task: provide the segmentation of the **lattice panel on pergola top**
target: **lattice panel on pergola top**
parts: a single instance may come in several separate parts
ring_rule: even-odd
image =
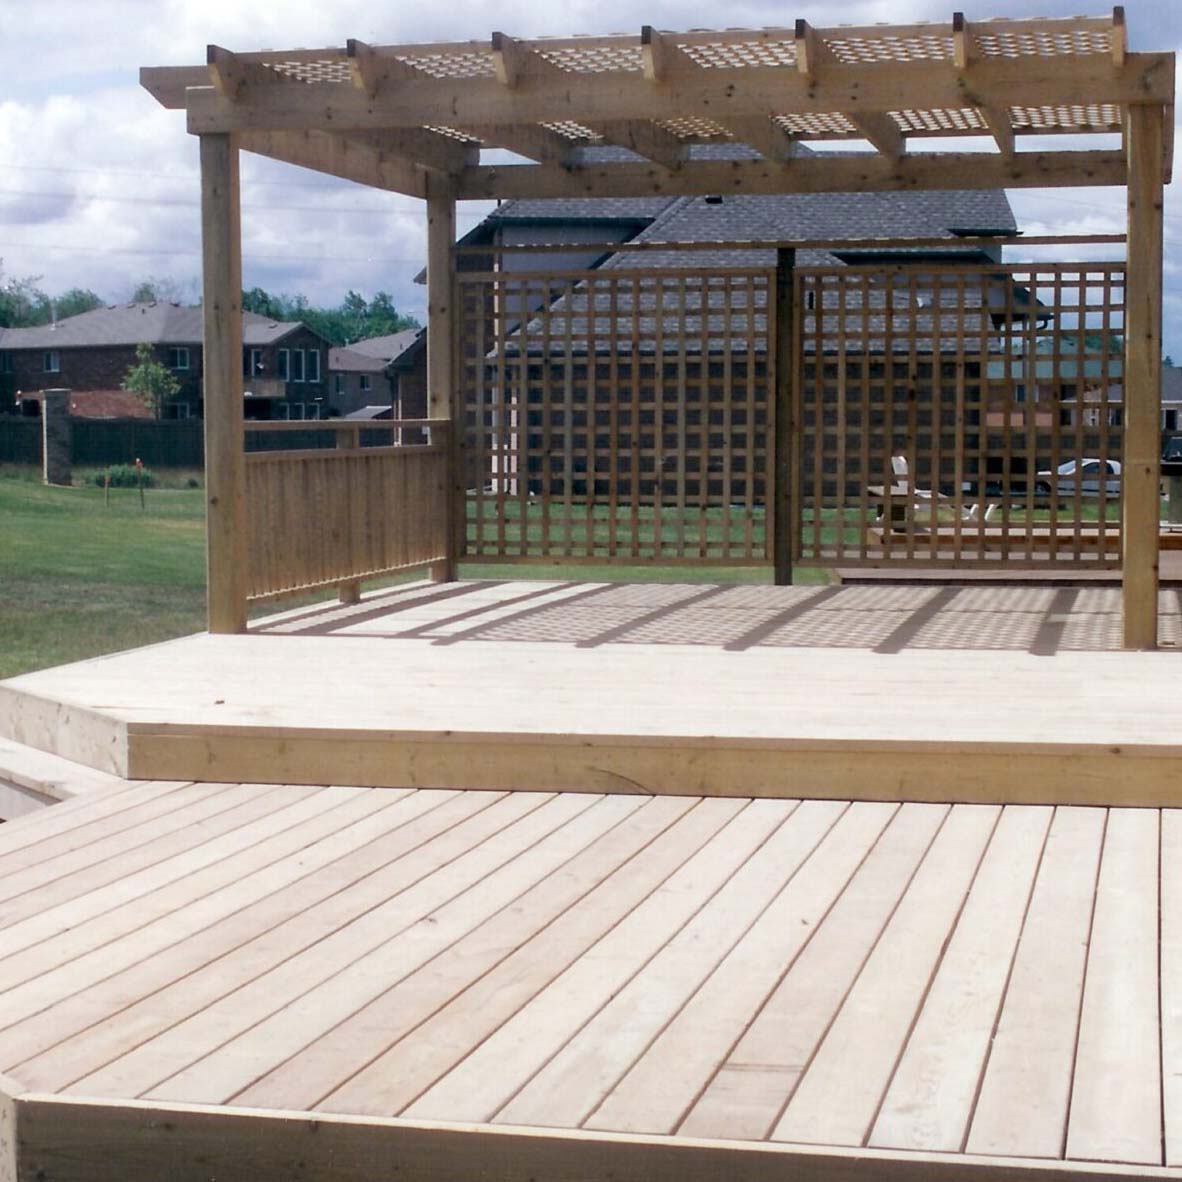
[[[1128,52],[1123,10],[1106,17],[969,22],[959,13],[946,23],[816,28],[801,20],[792,27],[748,30],[661,32],[646,26],[635,34],[526,40],[495,32],[488,41],[378,46],[350,40],[345,47],[237,53],[210,46],[206,66],[144,69],[142,83],[165,105],[187,109],[191,132],[237,132],[245,149],[415,196],[446,192],[458,198],[635,195],[657,193],[822,191],[927,187],[977,188],[1124,183],[1124,152],[1107,138],[1095,147],[1017,151],[1019,137],[1121,133],[1130,103],[1169,106],[1173,101],[1173,54]],[[865,140],[875,153],[837,161],[794,152],[797,141]],[[911,137],[986,137],[994,151],[908,151]],[[485,149],[507,149],[514,158],[480,156]]]

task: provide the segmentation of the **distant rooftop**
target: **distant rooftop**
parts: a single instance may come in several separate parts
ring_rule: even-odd
[[[103,307],[60,320],[54,324],[34,327],[0,329],[0,349],[92,347],[156,344],[201,345],[203,337],[203,309],[198,306],[188,306],[162,301],[155,301]],[[243,344],[250,346],[265,346],[276,342],[302,326],[299,322],[284,322],[250,312],[243,312]]]

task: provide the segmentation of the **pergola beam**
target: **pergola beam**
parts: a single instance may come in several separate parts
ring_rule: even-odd
[[[254,87],[268,88],[273,86],[289,84],[289,80],[266,65],[243,58],[232,52],[211,43],[207,48],[207,63],[209,78],[216,90],[229,101],[238,102]]]
[[[971,80],[951,62],[914,62],[905,69],[877,70],[841,63],[827,66],[820,77],[810,79],[793,67],[769,66],[747,72],[722,68],[675,75],[656,87],[639,72],[609,72],[590,86],[587,77],[565,73],[534,77],[512,89],[492,77],[453,79],[433,77],[389,83],[373,98],[351,83],[323,82],[308,86],[251,87],[234,102],[210,88],[188,92],[188,127],[192,133],[333,128],[338,130],[433,126],[515,125],[568,120],[589,126],[602,121],[644,119],[659,121],[698,117],[725,125],[730,118],[787,113],[879,112],[903,109],[951,109],[969,105],[1030,105],[1164,103],[1173,102],[1173,56],[1169,54],[1128,54],[1123,67],[1114,67],[1109,59],[1092,56],[1074,60],[1067,80],[1050,69],[1031,70],[1029,62],[999,57],[974,64]]]
[[[891,159],[897,159],[905,152],[905,139],[897,123],[886,111],[863,111],[852,107],[840,111],[878,152]],[[838,60],[823,39],[807,21],[798,19],[795,30],[796,64],[798,72],[811,82],[817,82]]]
[[[608,143],[625,148],[668,169],[675,169],[682,163],[685,145],[678,137],[648,120],[613,120],[588,125],[587,129]],[[524,43],[501,32],[493,32],[491,40],[491,56],[496,76],[503,86],[516,89],[531,77],[562,77],[569,82],[573,74],[559,68]],[[527,152],[522,154],[541,159]],[[561,159],[552,162],[564,163]]]
[[[575,170],[522,166],[482,166],[464,170],[457,181],[457,197],[467,199],[637,196],[647,194],[694,195],[729,193],[758,194],[1091,186],[1123,184],[1127,171],[1123,151],[1021,153],[1009,159],[984,153],[910,153],[895,161],[869,154],[794,159],[789,168],[763,160],[695,161],[684,164],[675,174],[651,164],[586,164]]]
[[[575,149],[581,146],[581,142],[566,137],[551,129],[538,124],[526,125],[476,125],[465,125],[465,130],[478,137],[485,146],[502,148],[536,162],[542,166],[552,166],[560,170],[571,168]]]
[[[751,117],[741,117],[728,120],[726,126],[737,141],[746,145],[758,152],[769,162],[782,162],[792,156],[796,139],[769,118]]]
[[[670,171],[680,168],[686,159],[686,142],[658,124],[641,121],[609,121],[597,124],[592,128],[608,143],[631,151]]]
[[[1009,115],[1007,106],[981,102],[976,108],[1003,156],[1012,156],[1015,151],[1015,134]],[[979,51],[973,27],[960,11],[953,14],[953,37],[955,61],[959,69],[970,72],[975,64],[983,59]]]
[[[427,76],[401,60],[379,51],[365,42],[355,39],[348,39],[346,46],[346,52],[354,82],[367,96],[374,97],[382,87],[393,81],[404,81]]]
[[[458,175],[464,168],[479,165],[479,144],[466,142],[430,130],[395,129],[386,132],[367,131],[348,133],[343,138],[349,142],[375,150],[380,154],[394,156],[448,175]]]
[[[398,192],[417,197],[427,197],[429,187],[429,174],[427,170],[402,158],[388,156],[372,145],[322,131],[253,132],[243,133],[238,140],[242,149],[277,160],[383,190]]]

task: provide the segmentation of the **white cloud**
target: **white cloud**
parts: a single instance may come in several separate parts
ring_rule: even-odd
[[[51,292],[84,285],[111,299],[123,299],[137,280],[152,274],[193,282],[200,272],[196,149],[179,112],[164,111],[138,85],[138,67],[147,64],[199,63],[209,42],[237,49],[341,44],[350,36],[379,43],[488,37],[490,23],[521,36],[634,30],[643,22],[666,28],[786,25],[799,15],[822,27],[833,22],[834,5],[813,0],[786,9],[767,0],[735,0],[724,12],[702,0],[656,0],[640,9],[622,0],[572,0],[558,5],[529,0],[504,0],[492,14],[483,0],[452,0],[450,4],[389,6],[350,0],[277,0],[262,6],[234,0],[59,0],[37,4],[0,0],[0,71],[8,98],[0,104],[0,255],[7,274],[38,274]],[[424,292],[410,282],[425,260],[424,219],[420,203],[244,156],[244,280],[272,290],[303,292],[315,301],[338,301],[350,286],[369,294],[383,287],[408,311],[423,314]],[[1124,226],[1124,190],[1073,189],[1056,193],[1016,191],[1010,195],[1020,223],[1028,233],[1121,232]],[[1182,244],[1182,201],[1169,189],[1166,208],[1167,348],[1182,356],[1182,271],[1174,261]],[[1130,37],[1134,48],[1160,48],[1182,43],[1182,6],[1171,0],[1129,6]],[[945,0],[853,0],[839,8],[843,23],[949,19]],[[990,0],[992,15],[1073,15],[1079,0]],[[460,230],[467,230],[489,206],[462,206]]]

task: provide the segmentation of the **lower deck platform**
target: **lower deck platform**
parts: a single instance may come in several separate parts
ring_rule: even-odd
[[[0,685],[0,735],[113,774],[141,778],[454,788],[821,797],[916,801],[1167,806],[1182,802],[1182,731],[1177,712],[1177,651],[1121,652],[1119,589],[1080,587],[795,587],[487,582],[417,584],[373,594],[357,605],[308,608],[274,617],[241,636],[198,636],[13,679]],[[1182,639],[1179,593],[1161,595],[1162,645]]]
[[[910,803],[144,782],[99,789],[0,828],[0,1178],[28,1180],[368,1179],[720,1179],[1153,1178],[1182,1176],[1182,818],[1178,810]]]

